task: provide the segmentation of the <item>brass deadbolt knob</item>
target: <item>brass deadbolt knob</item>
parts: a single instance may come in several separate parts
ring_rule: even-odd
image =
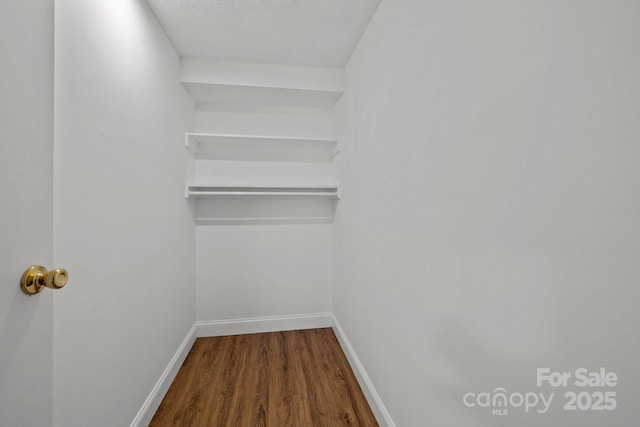
[[[48,271],[45,267],[38,265],[33,265],[26,270],[22,276],[20,283],[24,293],[28,295],[34,295],[42,291],[46,287],[53,289],[59,289],[65,286],[68,280],[68,272],[64,269],[56,269]]]

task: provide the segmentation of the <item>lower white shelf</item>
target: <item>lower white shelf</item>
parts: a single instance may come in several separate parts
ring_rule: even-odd
[[[194,186],[187,186],[186,195],[187,198],[205,198],[228,197],[315,197],[339,199],[339,186],[266,186],[262,187],[254,186],[216,186],[196,185]]]
[[[226,225],[249,224],[271,224],[275,225],[280,224],[329,224],[333,222],[333,216],[319,217],[286,217],[250,217],[228,218],[202,218],[196,217],[195,220],[196,225]]]

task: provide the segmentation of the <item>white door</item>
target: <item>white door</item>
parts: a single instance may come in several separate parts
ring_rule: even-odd
[[[46,427],[52,425],[52,292],[47,289],[37,295],[29,297],[20,291],[19,280],[24,270],[31,264],[41,264],[51,269],[52,250],[53,104],[53,0],[0,1],[0,345],[0,426],[31,426]]]

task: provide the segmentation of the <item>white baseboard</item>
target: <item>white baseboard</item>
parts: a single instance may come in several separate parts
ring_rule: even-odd
[[[237,319],[214,321],[206,321],[196,322],[198,337],[209,337],[268,332],[320,328],[331,327],[333,323],[333,315],[329,313],[312,314],[268,317]]]
[[[380,426],[385,427],[396,427],[396,426],[366,372],[344,332],[334,315],[332,315],[333,329],[338,341],[342,348],[364,394],[374,415]]]
[[[197,329],[195,324],[194,324],[172,358],[136,416],[131,424],[131,427],[146,427],[151,421],[176,375],[183,363],[194,343],[197,337],[196,333]]]

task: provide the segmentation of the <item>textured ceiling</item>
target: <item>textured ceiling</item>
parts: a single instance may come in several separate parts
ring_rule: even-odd
[[[367,25],[375,12],[380,0],[147,0],[152,9],[174,45],[181,55],[230,61],[245,61],[316,66],[341,67],[345,65]]]

